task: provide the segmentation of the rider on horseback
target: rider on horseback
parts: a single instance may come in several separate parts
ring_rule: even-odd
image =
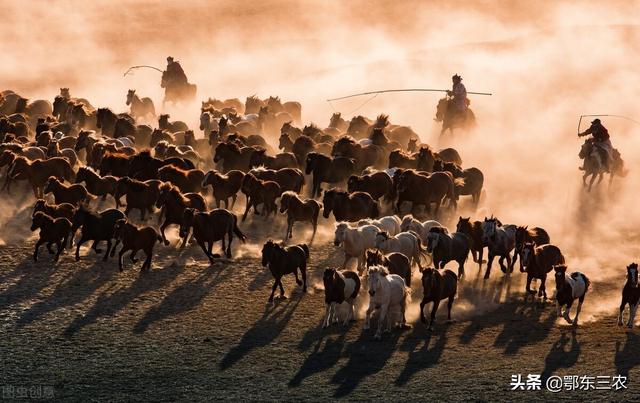
[[[602,162],[604,167],[607,172],[610,172],[610,167],[613,160],[612,152],[613,150],[612,144],[610,140],[610,136],[607,129],[601,123],[600,119],[596,119],[591,122],[591,126],[583,132],[578,134],[579,137],[590,135],[593,136],[591,140],[595,148],[604,152],[599,153],[599,155],[605,154]],[[579,169],[585,170],[585,165]],[[586,158],[585,163],[586,165]]]
[[[186,75],[179,62],[175,61],[170,55],[167,59],[167,67],[165,72],[163,72],[163,87],[168,90],[172,90],[181,88],[188,84],[188,80]]]
[[[462,83],[462,77],[457,74],[451,77],[453,82],[452,90],[448,90],[447,93],[448,96],[453,97],[453,105],[458,113],[464,113],[467,109],[469,104],[469,100],[467,98],[467,92],[465,87]]]

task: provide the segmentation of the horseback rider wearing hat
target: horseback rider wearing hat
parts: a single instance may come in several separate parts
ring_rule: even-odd
[[[610,170],[611,163],[613,159],[612,153],[613,149],[608,130],[602,125],[601,120],[596,118],[591,122],[591,126],[583,132],[578,134],[579,137],[592,135],[592,141],[594,146],[599,149],[605,151],[605,157],[603,163],[606,171],[609,172]],[[584,166],[579,169],[585,170]]]
[[[185,86],[188,82],[187,76],[178,61],[174,61],[173,57],[169,56],[167,59],[167,66],[166,70],[163,74],[163,87],[169,89],[174,89],[179,88]]]
[[[453,104],[457,112],[463,113],[467,110],[469,103],[467,96],[467,92],[465,87],[462,83],[462,77],[457,74],[455,74],[452,78],[453,85],[451,90],[447,91],[447,95],[453,98]]]

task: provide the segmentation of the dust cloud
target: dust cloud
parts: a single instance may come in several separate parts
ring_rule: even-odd
[[[625,265],[638,258],[640,210],[636,201],[640,177],[640,160],[634,157],[640,148],[639,126],[623,119],[603,118],[630,172],[626,178],[615,180],[610,189],[605,181],[589,195],[582,188],[577,154],[581,143],[576,134],[580,114],[619,114],[639,119],[637,106],[640,84],[636,61],[640,60],[640,14],[635,1],[570,2],[566,1],[386,2],[266,1],[252,4],[232,1],[179,1],[79,2],[31,3],[3,1],[1,6],[9,18],[1,27],[0,87],[12,89],[31,99],[52,99],[60,87],[71,87],[71,94],[124,112],[126,90],[134,87],[141,96],[149,96],[161,105],[160,73],[145,68],[123,77],[129,65],[152,65],[163,69],[168,54],[180,61],[191,82],[198,84],[198,99],[279,95],[285,100],[297,100],[303,104],[303,120],[325,126],[334,108],[346,115],[389,113],[392,123],[409,125],[434,147],[455,146],[461,153],[465,166],[476,166],[484,171],[486,194],[477,212],[461,211],[466,215],[482,216],[494,214],[506,223],[542,226],[565,254],[571,270],[581,270],[597,282],[621,281]],[[401,93],[380,95],[366,103],[367,97],[327,103],[326,98],[370,90],[415,87],[448,88],[452,73],[462,74],[467,90],[493,92],[493,96],[471,96],[472,106],[479,120],[475,132],[439,141],[439,129],[433,121],[438,93]],[[196,125],[199,104],[178,110],[168,110],[174,118]],[[612,307],[615,293],[610,303],[599,301],[599,306]],[[580,129],[585,130],[590,119],[584,118]],[[322,230],[320,238],[329,238],[328,230]]]

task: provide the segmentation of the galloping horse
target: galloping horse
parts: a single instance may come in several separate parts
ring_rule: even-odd
[[[451,135],[455,128],[469,129],[474,127],[476,123],[475,115],[469,107],[462,113],[455,110],[455,106],[450,97],[446,97],[439,100],[436,111],[435,121],[442,122],[442,128],[440,134],[443,136],[448,129]]]
[[[163,104],[169,102],[174,103],[190,102],[194,100],[196,96],[197,88],[196,84],[186,83],[183,85],[178,86],[172,85],[167,85],[169,77],[167,75],[166,71],[162,73],[161,87],[165,89],[165,95],[163,100]]]
[[[579,155],[580,158],[585,160],[584,165],[583,186],[587,187],[586,178],[591,176],[587,191],[590,192],[596,177],[599,177],[597,184],[601,182],[605,173],[607,172],[604,164],[603,159],[607,157],[605,151],[595,147],[592,140],[588,138],[582,146]],[[613,160],[610,164],[610,179],[609,184],[611,185],[614,176],[617,175],[624,178],[628,172],[624,167],[624,162],[621,158],[618,150],[614,149],[612,153],[613,155]]]

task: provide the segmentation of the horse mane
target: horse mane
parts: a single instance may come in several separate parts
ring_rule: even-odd
[[[235,142],[229,142],[229,141],[225,143],[220,143],[220,145],[222,144],[226,144],[230,151],[236,153],[241,153],[240,148]]]
[[[348,135],[343,135],[337,140],[336,140],[335,144],[342,143],[357,144],[357,142],[352,136]]]
[[[385,277],[389,275],[389,272],[387,268],[383,266],[379,265],[368,268],[370,269],[369,270],[369,273],[377,273],[382,276],[386,276]]]
[[[103,156],[103,160],[106,158],[111,158],[109,157],[116,158],[121,158],[128,159],[129,157],[129,156],[123,153],[117,152],[112,152],[108,150],[107,150]]]
[[[430,228],[429,232],[431,233],[446,234],[444,235],[448,234],[448,230],[444,227],[440,226],[435,226]]]
[[[281,197],[281,201],[285,198],[292,198],[299,199],[298,195],[296,192],[292,191],[286,191],[282,193]]]

